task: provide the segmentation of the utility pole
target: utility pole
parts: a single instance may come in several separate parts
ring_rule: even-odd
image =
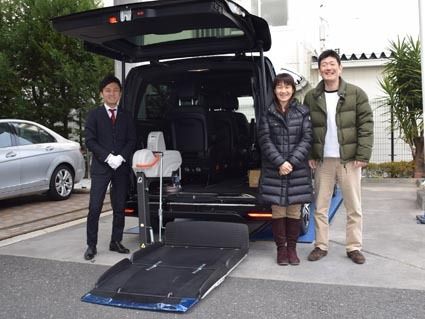
[[[328,32],[329,26],[328,22],[323,16],[326,4],[323,1],[320,5],[319,10],[319,17],[320,21],[319,26],[319,34],[320,48],[320,52],[323,52],[326,48],[327,50],[327,45],[326,41],[328,36]]]
[[[419,26],[420,36],[421,58],[421,71],[422,89],[422,93],[423,121],[425,121],[425,100],[424,96],[425,90],[425,36],[423,28],[423,19],[425,16],[425,5],[421,3],[423,1],[419,0],[418,0],[419,12]],[[425,135],[424,137],[424,153],[425,151]],[[425,133],[424,124],[423,129],[423,134]]]

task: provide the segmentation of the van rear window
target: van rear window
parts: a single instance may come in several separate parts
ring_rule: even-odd
[[[219,39],[236,37],[240,37],[244,35],[244,33],[242,30],[234,28],[207,28],[203,29],[185,30],[176,33],[160,34],[150,34],[140,35],[132,37],[127,38],[126,40],[136,46],[144,46],[170,42],[182,41],[194,39],[200,39],[215,38]]]

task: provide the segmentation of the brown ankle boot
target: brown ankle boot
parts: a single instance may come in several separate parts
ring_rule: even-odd
[[[287,218],[286,222],[287,238],[287,246],[288,260],[290,265],[298,265],[300,264],[300,260],[297,255],[296,248],[297,241],[299,236],[300,228],[300,219]]]
[[[273,235],[277,248],[277,263],[280,265],[288,265],[289,261],[288,262],[288,257],[286,243],[286,218],[280,218],[278,219],[272,219],[272,231]]]

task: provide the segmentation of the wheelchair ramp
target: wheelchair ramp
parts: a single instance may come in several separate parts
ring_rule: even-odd
[[[185,312],[207,295],[210,291],[221,283],[224,279],[243,259],[247,255],[249,242],[248,227],[242,224],[219,222],[191,221],[189,222],[172,222],[167,224],[164,243],[158,243],[135,252],[131,259],[125,258],[107,270],[98,280],[94,289],[82,297],[82,301],[93,303],[120,307],[175,312]]]

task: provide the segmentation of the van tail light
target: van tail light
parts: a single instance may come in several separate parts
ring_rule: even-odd
[[[249,211],[247,214],[249,218],[254,219],[271,219],[272,217],[272,213],[269,211]]]
[[[125,208],[124,213],[126,216],[134,216],[135,214],[135,209],[133,208]]]

